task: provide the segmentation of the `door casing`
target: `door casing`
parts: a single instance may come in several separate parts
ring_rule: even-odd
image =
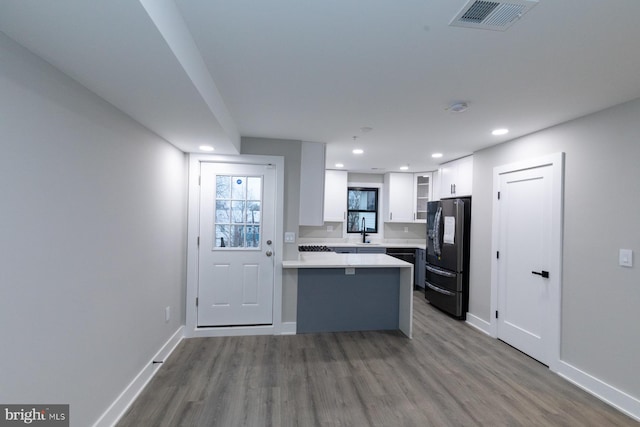
[[[284,204],[284,157],[280,156],[245,155],[217,155],[189,154],[188,220],[187,233],[187,283],[185,307],[186,319],[185,337],[202,337],[281,334],[283,330],[282,325],[282,279]],[[200,203],[200,166],[202,162],[236,163],[243,164],[273,165],[276,169],[276,197],[274,245],[274,282],[273,305],[273,324],[260,326],[206,327],[197,327],[196,299],[198,295],[198,246]]]
[[[555,153],[550,155],[495,167],[493,173],[493,188],[492,241],[491,287],[490,318],[490,332],[492,337],[498,338],[498,331],[496,313],[498,306],[498,261],[496,255],[499,250],[499,238],[500,222],[498,200],[497,196],[500,186],[500,179],[501,175],[512,172],[544,166],[552,166],[551,223],[550,271],[555,273],[549,278],[551,291],[549,327],[548,332],[549,346],[549,368],[556,373],[560,369],[561,343],[561,306],[562,272],[563,220],[564,172],[564,153]]]

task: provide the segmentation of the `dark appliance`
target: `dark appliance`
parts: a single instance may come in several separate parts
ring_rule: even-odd
[[[424,283],[418,283],[417,279],[418,275],[417,273],[416,254],[416,248],[395,248],[386,247],[386,254],[393,257],[397,258],[410,263],[414,266],[414,287],[417,286],[421,288],[424,287]]]
[[[427,203],[427,244],[425,286],[425,297],[433,305],[459,319],[465,319],[468,309],[469,275],[470,228],[471,218],[471,197],[445,199]]]

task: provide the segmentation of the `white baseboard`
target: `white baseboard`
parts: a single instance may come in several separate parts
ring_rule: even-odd
[[[203,327],[187,332],[186,337],[191,338],[223,337],[236,336],[246,336],[269,335],[275,335],[275,329],[273,325],[262,325],[260,326],[248,326],[216,327]]]
[[[295,335],[297,332],[297,323],[295,322],[283,322],[281,328],[280,336],[281,335]]]
[[[296,335],[296,322],[283,322],[279,328],[273,325],[247,326],[217,327],[207,327],[197,328],[194,330],[186,332],[185,337],[189,338],[193,338],[239,336],[275,335]]]
[[[181,341],[184,335],[184,326],[181,326],[168,340],[116,399],[110,406],[94,424],[93,427],[110,427],[115,425],[128,409],[162,365],[162,363],[152,363],[155,361],[165,361]]]
[[[491,336],[491,327],[490,323],[470,313],[466,313],[466,323],[484,333]]]
[[[558,375],[610,405],[634,419],[640,422],[640,400],[620,390],[577,368],[561,360],[559,363]]]

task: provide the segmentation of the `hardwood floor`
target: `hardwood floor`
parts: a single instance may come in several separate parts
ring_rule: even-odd
[[[414,340],[409,340],[398,332],[367,332],[314,334],[290,336],[265,336],[186,339],[181,343],[119,423],[118,427],[135,426],[397,426],[636,426],[640,424],[552,373],[544,366],[500,341],[488,337],[462,322],[450,318],[427,304],[422,293],[416,292],[414,296]]]

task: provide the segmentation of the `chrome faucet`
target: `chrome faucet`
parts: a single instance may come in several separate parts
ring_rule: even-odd
[[[366,243],[366,221],[364,216],[362,219],[362,243]]]

